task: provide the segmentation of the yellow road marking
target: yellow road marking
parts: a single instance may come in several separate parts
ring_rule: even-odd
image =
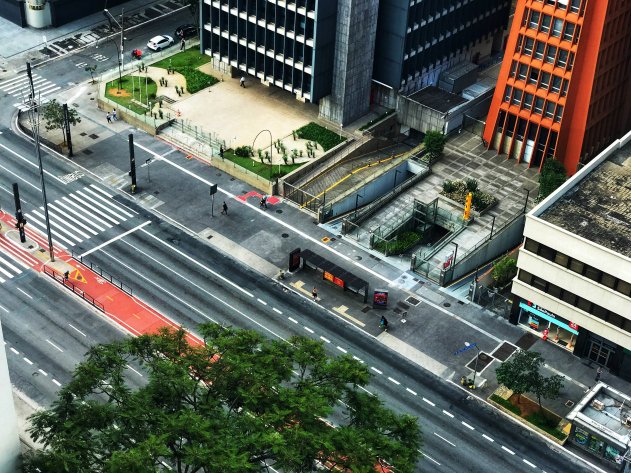
[[[343,316],[350,320],[356,324],[362,327],[365,327],[365,323],[364,323],[350,315],[345,312],[348,310],[348,307],[342,305],[339,307],[333,307],[333,310]]]

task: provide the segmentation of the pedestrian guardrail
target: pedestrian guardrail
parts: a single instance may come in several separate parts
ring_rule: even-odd
[[[71,254],[72,258],[79,262],[90,269],[93,272],[109,282],[123,291],[132,297],[132,288],[121,281],[117,279],[109,273],[104,270],[97,265],[89,261],[84,260],[83,256],[79,255],[75,255],[71,249]]]
[[[71,281],[65,277],[65,275],[46,265],[43,266],[44,273],[63,285],[65,287],[81,297],[100,311],[105,312],[103,304],[95,300],[94,298],[78,287]]]

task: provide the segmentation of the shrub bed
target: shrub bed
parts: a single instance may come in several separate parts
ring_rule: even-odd
[[[152,64],[153,67],[159,67],[165,69],[171,68],[185,77],[186,83],[186,90],[192,94],[197,92],[220,81],[213,76],[200,71],[196,68],[210,61],[210,57],[204,54],[200,54],[197,50],[190,49],[185,51],[180,52],[170,57]]]
[[[267,163],[261,163],[260,160],[256,160],[249,157],[238,156],[232,149],[224,150],[224,159],[231,161],[239,166],[264,178],[270,180],[275,178],[284,176],[301,166],[304,163],[296,164],[280,165],[274,164],[273,166]],[[213,158],[217,160],[222,158]]]
[[[152,79],[143,79],[139,82],[137,78],[134,78],[135,82],[132,86],[132,76],[127,75],[122,77],[121,86],[121,92],[118,91],[119,82],[118,78],[107,83],[105,89],[105,97],[121,106],[130,110],[138,114],[144,115],[148,110],[148,108],[135,103],[131,100],[136,96],[137,101],[140,96],[145,102],[147,95],[150,101],[156,99],[157,85]]]
[[[503,398],[495,394],[494,394],[490,396],[491,400],[508,410],[519,416],[521,415],[521,411],[519,407],[512,404],[510,401]]]
[[[411,231],[407,231],[400,234],[392,241],[380,241],[375,246],[376,250],[389,255],[395,255],[403,253],[415,245],[420,241],[421,237],[418,233]]]
[[[551,435],[560,440],[564,440],[566,438],[566,434],[561,431],[557,428],[558,424],[558,419],[551,419],[539,412],[535,412],[525,417],[526,420]]]
[[[332,148],[347,140],[344,137],[340,138],[340,134],[336,133],[321,126],[313,122],[312,122],[296,130],[296,133],[299,138],[315,142],[319,144],[325,152]]]
[[[441,194],[463,205],[465,204],[467,194],[472,191],[472,206],[474,210],[481,212],[495,205],[498,201],[496,197],[489,193],[478,190],[477,180],[472,179],[467,179],[467,181],[457,180],[452,181],[448,180],[444,181]]]
[[[390,109],[376,118],[373,119],[369,121],[361,127],[360,126],[359,131],[362,131],[370,127],[376,123],[382,120],[388,116],[395,112],[395,110],[394,109]]]

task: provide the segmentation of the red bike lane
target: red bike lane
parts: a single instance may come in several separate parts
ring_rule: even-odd
[[[25,226],[26,243],[21,243],[15,226],[17,222],[13,217],[5,212],[0,211],[0,252],[11,258],[23,267],[32,269],[50,277],[95,307],[134,336],[156,333],[159,329],[167,327],[178,329],[179,325],[106,278],[93,271],[87,266],[76,260],[62,248],[54,247],[55,263],[49,259],[47,238]],[[203,345],[203,341],[189,332],[186,337],[191,345]]]

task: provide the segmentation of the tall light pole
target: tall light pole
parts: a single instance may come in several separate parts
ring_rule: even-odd
[[[121,86],[122,80],[121,70],[124,69],[124,8],[121,12],[121,23],[118,22],[111,14],[108,9],[104,9],[103,13],[110,25],[110,29],[113,30],[113,22],[120,28],[120,49],[117,45],[117,51],[119,55],[119,91],[121,90]],[[116,45],[115,41],[114,44]]]
[[[469,348],[473,346],[476,350],[476,358],[474,370],[473,383],[472,383],[474,390],[475,388],[475,384],[477,371],[478,361],[480,355],[480,351],[479,348],[476,343],[474,343],[464,342],[464,345]]]
[[[270,175],[269,179],[271,183],[272,178],[273,164],[273,156],[272,152],[273,144],[273,138],[270,130],[266,129],[263,129],[256,135],[253,141],[252,145],[252,149],[254,149],[254,144],[256,140],[261,133],[268,132],[270,137]]]

